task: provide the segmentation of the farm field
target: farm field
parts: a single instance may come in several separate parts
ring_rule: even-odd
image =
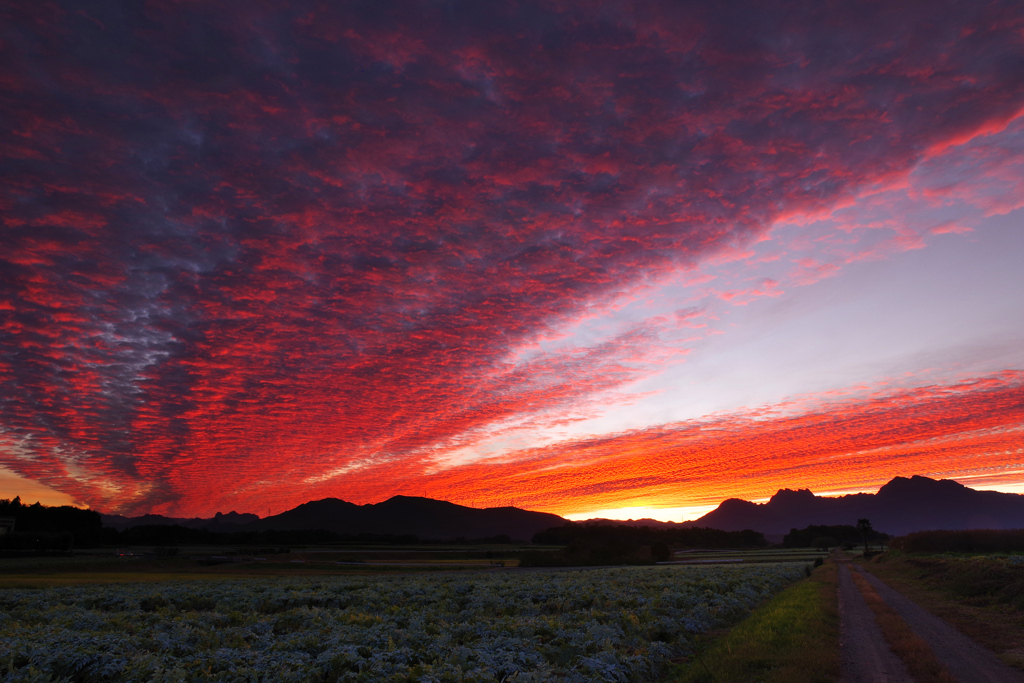
[[[308,576],[341,576],[391,574],[419,574],[440,571],[495,571],[517,567],[522,548],[514,546],[429,548],[417,547],[376,546],[364,548],[292,548],[280,553],[263,553],[243,548],[212,549],[208,547],[183,548],[173,557],[160,556],[151,548],[134,548],[119,557],[113,549],[81,552],[70,556],[0,558],[0,588],[33,588],[135,581],[200,580],[253,577]],[[812,563],[826,554],[812,549],[679,550],[672,560],[663,564],[689,564],[706,565],[795,562]]]
[[[36,590],[11,588],[0,591],[0,662],[5,662],[3,681],[72,680],[479,681],[650,681],[666,673],[670,660],[688,655],[696,636],[732,623],[762,601],[805,574],[804,563],[743,566],[672,566],[617,568],[559,572],[506,570],[496,573],[306,577],[68,586]]]
[[[516,547],[481,548],[477,547],[429,548],[376,547],[335,549],[313,548],[291,548],[284,552],[267,553],[247,548],[212,548],[208,547],[182,548],[175,556],[161,556],[158,548],[125,548],[119,556],[113,549],[79,552],[74,555],[0,558],[0,587],[42,587],[123,581],[147,581],[209,579],[237,577],[320,576],[389,573],[419,573],[431,571],[475,571],[517,566]]]
[[[812,562],[818,559],[823,559],[828,556],[828,552],[805,548],[774,548],[755,550],[746,549],[738,550],[690,550],[676,551],[673,555],[673,559],[662,564],[712,564],[745,563]]]

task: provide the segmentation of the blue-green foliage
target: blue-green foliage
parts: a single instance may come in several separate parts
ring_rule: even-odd
[[[0,591],[0,679],[7,681],[519,681],[640,681],[656,679],[667,659],[687,653],[689,636],[723,625],[802,574],[802,566],[653,567],[564,572],[507,573],[471,576],[359,577],[136,584]]]

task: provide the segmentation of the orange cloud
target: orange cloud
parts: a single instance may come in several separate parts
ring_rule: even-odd
[[[571,442],[509,454],[495,462],[459,467],[409,484],[408,493],[419,487],[425,492],[472,505],[509,504],[564,514],[631,506],[686,507],[714,504],[727,497],[764,498],[781,488],[809,488],[817,492],[871,490],[897,475],[921,474],[951,478],[970,477],[975,485],[1019,482],[1024,473],[1024,373],[1016,371],[950,384],[882,392],[864,397],[817,401],[793,414],[750,411]],[[374,477],[370,473],[355,476],[346,484],[374,498]],[[378,496],[390,490],[376,486]]]

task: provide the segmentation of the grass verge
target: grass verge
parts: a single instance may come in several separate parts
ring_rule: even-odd
[[[863,575],[856,571],[852,571],[852,578],[868,605],[875,615],[878,624],[885,638],[893,652],[902,659],[912,677],[920,683],[957,683],[957,681],[937,659],[929,646],[918,636],[914,633],[904,619],[883,600]]]
[[[839,647],[839,625],[837,609],[837,568],[832,562],[816,569],[810,578],[790,586],[753,611],[751,615],[721,637],[705,645],[701,652],[679,667],[671,679],[680,683],[704,683],[734,681],[746,681],[764,683],[822,683],[838,680],[840,672]]]
[[[1006,557],[957,555],[914,555],[892,552],[872,560],[864,566],[892,587],[997,655],[1006,663],[1019,669],[1024,669],[1024,565]]]

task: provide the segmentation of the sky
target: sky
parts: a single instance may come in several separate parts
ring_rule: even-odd
[[[0,9],[0,343],[0,495],[130,515],[212,516],[217,510],[274,514],[328,496],[365,505],[399,495],[427,496],[476,507],[512,505],[571,517],[691,519],[730,497],[762,501],[783,487],[830,495],[874,490],[896,475],[950,478],[976,488],[1024,492],[1024,7],[1017,2],[397,2],[103,2],[5,3]]]

